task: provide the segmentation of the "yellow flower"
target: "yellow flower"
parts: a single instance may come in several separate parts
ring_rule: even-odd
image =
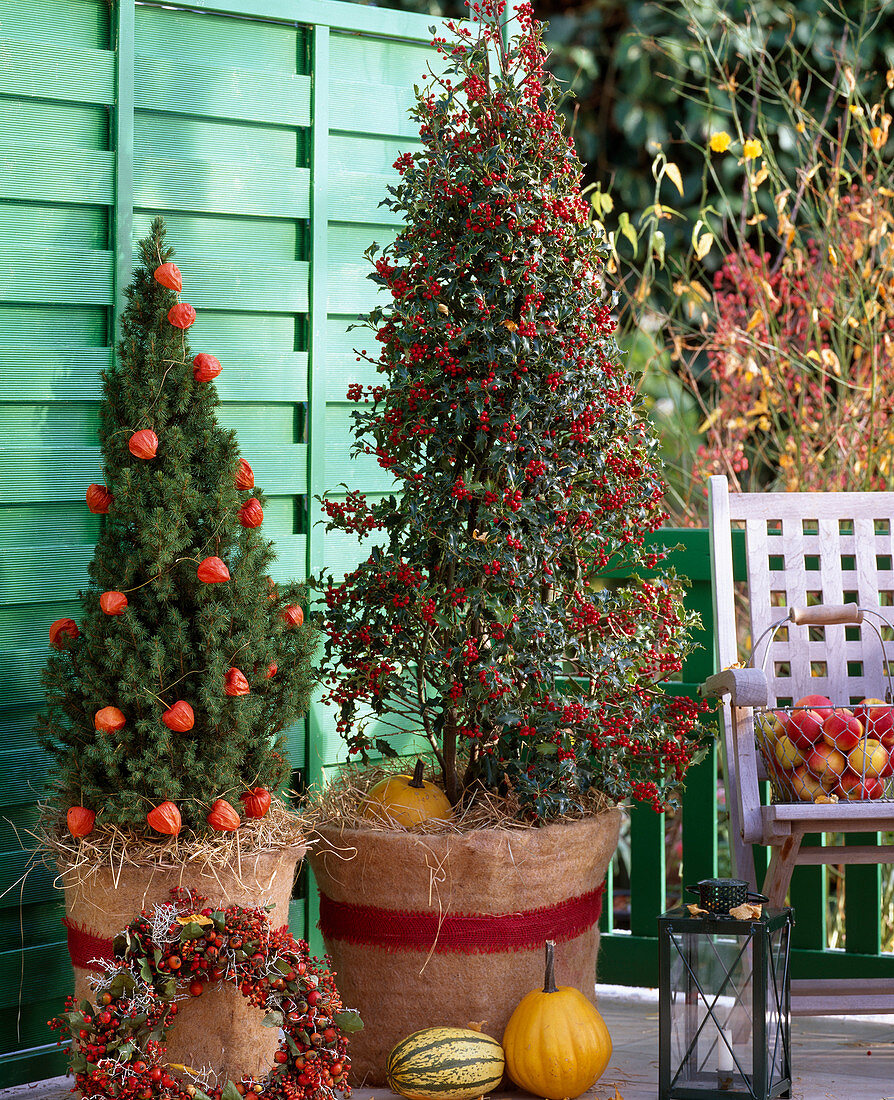
[[[709,142],[709,146],[712,152],[721,153],[726,152],[731,143],[731,138],[729,134],[724,131],[712,133]]]
[[[803,133],[806,131],[806,127],[803,121],[799,121],[796,125],[796,129],[798,133]]]
[[[743,147],[743,156],[745,160],[755,159],[761,156],[763,152],[762,145],[759,140],[751,138],[745,141]]]

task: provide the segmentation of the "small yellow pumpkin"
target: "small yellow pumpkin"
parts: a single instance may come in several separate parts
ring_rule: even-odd
[[[580,991],[572,987],[557,987],[554,978],[554,941],[547,941],[544,989],[527,993],[514,1011],[506,1027],[502,1043],[505,1055],[507,1072],[514,1083],[537,1096],[553,1100],[572,1100],[588,1090],[603,1073],[611,1058],[612,1046],[610,1035],[600,1014]]]
[[[434,784],[423,780],[424,762],[418,759],[412,776],[402,774],[391,776],[377,783],[369,792],[363,805],[363,814],[366,818],[394,826],[410,827],[429,821],[449,821],[452,817],[452,807],[444,792]]]

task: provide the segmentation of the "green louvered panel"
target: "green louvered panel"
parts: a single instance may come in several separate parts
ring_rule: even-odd
[[[19,42],[5,36],[0,38],[0,55],[4,59],[0,69],[0,93],[35,99],[64,100],[100,104],[111,104],[114,100],[115,73],[114,55],[106,50],[64,47],[44,43],[34,44]]]
[[[0,447],[0,495],[8,500],[16,498],[30,503],[82,500],[88,484],[102,480],[101,451],[97,445],[66,448],[63,463],[58,455],[43,452],[38,454],[29,448]],[[251,462],[257,481],[270,493],[304,494],[307,485],[306,448],[305,444],[283,445],[264,443],[251,447]]]
[[[267,168],[188,159],[137,155],[134,168],[134,196],[136,206],[152,209],[300,218],[306,218],[309,212],[307,170],[299,168],[282,169],[272,172]]]
[[[348,321],[344,317],[335,315],[328,318],[327,331],[328,356],[326,384],[328,403],[345,403],[348,385],[358,382],[364,385],[374,385],[382,380],[374,366],[362,359],[358,360],[359,353],[365,351],[376,359],[381,348],[370,329],[361,326],[347,332]]]
[[[184,256],[216,256],[219,260],[230,261],[239,260],[244,262],[251,256],[257,265],[259,257],[274,257],[289,260],[306,254],[306,224],[301,221],[262,217],[240,218],[207,215],[198,218],[177,212],[164,211],[170,239],[176,241],[177,261]],[[134,217],[135,240],[139,240],[147,234],[154,212],[137,211]]]
[[[81,205],[50,202],[27,201],[23,202],[7,202],[0,205],[0,241],[10,242],[17,240],[28,241],[30,245],[40,248],[52,248],[61,240],[76,241],[79,247],[103,250],[109,247],[109,225],[108,210],[105,205]]]
[[[41,4],[37,16],[34,4],[20,3],[5,3],[3,7],[3,33],[16,41],[48,44],[58,44],[62,42],[71,47],[109,48],[111,43],[111,14],[109,4],[90,0],[53,0],[52,4]]]
[[[310,81],[307,77],[289,74],[231,69],[193,63],[185,70],[179,61],[137,53],[136,107],[193,115],[297,126],[309,126]]]
[[[0,793],[0,805],[6,807],[28,805],[33,806],[35,798],[42,797],[50,767],[49,756],[41,749],[36,747],[31,749],[0,752],[0,773],[3,777],[3,789]],[[8,693],[15,684],[4,684],[4,695]],[[46,659],[45,651],[37,655],[41,664]],[[23,842],[27,842],[27,836],[23,832],[19,835]],[[0,678],[5,679],[5,674],[0,671]],[[15,841],[15,835],[8,840]],[[3,815],[7,815],[6,808]]]
[[[107,151],[110,147],[109,111],[107,107],[0,97],[0,132],[3,149],[21,147],[38,149],[47,146],[70,154],[76,150]]]
[[[39,903],[35,904],[24,904],[13,909],[0,909],[0,951],[21,950],[23,939],[32,944],[57,942],[59,938],[61,912],[59,907]]]
[[[280,23],[217,16],[205,11],[192,12],[159,6],[141,5],[136,8],[136,54],[175,54],[225,68],[238,69],[248,66],[253,70],[277,74],[295,72],[296,56],[296,33],[304,34],[303,29],[286,22]],[[300,5],[296,4],[294,15],[300,13]]]
[[[114,158],[110,152],[70,150],[61,161],[58,150],[38,146],[26,148],[3,141],[0,145],[0,198],[50,202],[57,196],[62,195],[70,202],[112,204],[114,191]],[[50,227],[45,225],[42,236],[46,236]]]
[[[42,248],[31,248],[24,252],[7,248],[0,249],[0,302],[17,302],[89,304],[111,305],[113,295],[113,253],[100,250],[85,251]]]
[[[30,347],[0,350],[0,361],[4,362],[4,401],[39,402],[63,401],[68,402],[100,401],[101,397],[101,372],[110,365],[111,351],[107,348],[78,349],[69,351],[53,349],[43,351]],[[263,399],[273,401],[305,401],[307,396],[307,352],[297,352],[277,354],[243,350],[232,350],[220,358],[225,369],[215,382],[221,401],[246,401]]]
[[[88,512],[80,498],[74,502],[57,504],[50,508],[21,504],[0,507],[0,555],[5,556],[9,549],[25,544],[48,549],[85,544],[93,545],[98,537],[101,518]]]

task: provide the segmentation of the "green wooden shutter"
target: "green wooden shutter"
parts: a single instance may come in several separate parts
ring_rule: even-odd
[[[359,476],[348,464],[346,385],[357,375],[345,327],[374,297],[361,252],[395,230],[377,209],[397,153],[415,145],[405,111],[431,52],[428,18],[322,0],[217,0],[211,13],[200,0],[183,0],[174,8],[131,0],[0,0],[0,365],[5,383],[0,408],[0,631],[2,654],[0,776],[0,988],[0,1087],[61,1073],[65,1064],[46,1025],[72,986],[52,865],[33,862],[30,837],[49,762],[32,738],[50,622],[79,614],[78,600],[101,521],[83,503],[86,486],[103,478],[96,432],[102,370],[109,364],[135,244],[157,212],[165,215],[185,278],[184,297],[199,310],[190,343],[221,358],[222,422],[238,431],[242,450],[270,498],[264,528],[278,543],[277,579],[306,575],[310,563],[342,572],[359,558],[359,548],[312,533],[308,493]],[[328,725],[315,716],[289,730],[293,764],[315,774],[338,753]],[[377,469],[364,469],[358,483],[373,491],[386,485]],[[303,901],[291,913],[294,930],[306,935]]]

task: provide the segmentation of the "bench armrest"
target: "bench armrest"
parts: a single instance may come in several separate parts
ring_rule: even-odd
[[[752,668],[729,668],[711,676],[700,686],[699,693],[703,698],[731,695],[731,704],[742,707],[765,707],[769,699],[768,685],[766,675],[762,669]]]

